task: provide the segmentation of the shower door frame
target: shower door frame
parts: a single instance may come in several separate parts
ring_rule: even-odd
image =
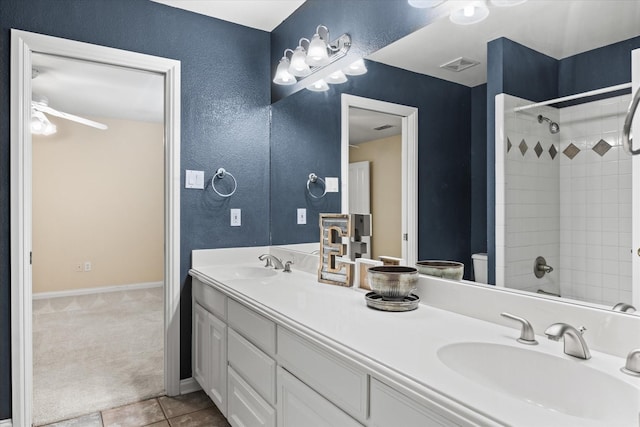
[[[640,310],[640,155],[634,155],[632,158],[632,250],[632,300],[631,304]],[[632,72],[632,89],[631,98],[633,99],[634,94],[640,90],[640,49],[636,49],[631,52]],[[637,113],[632,127],[632,134],[636,136],[636,141],[635,145],[637,148],[640,141],[640,113]]]
[[[33,381],[32,318],[32,271],[31,262],[32,240],[32,141],[30,129],[31,106],[32,53],[48,54],[156,73],[164,76],[165,117],[164,122],[164,343],[164,374],[165,390],[168,395],[180,394],[180,98],[180,61],[54,37],[12,29],[11,34],[11,167],[11,321],[12,425],[17,426],[32,426]]]

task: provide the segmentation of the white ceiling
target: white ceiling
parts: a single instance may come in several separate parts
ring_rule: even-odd
[[[489,6],[490,13],[487,19],[477,24],[464,26],[451,23],[446,16],[433,23],[370,55],[367,59],[473,87],[486,82],[486,46],[488,42],[500,37],[505,37],[554,58],[559,59],[640,35],[640,0],[530,0],[525,3],[514,7],[502,7]],[[443,64],[462,56],[478,61],[479,65],[457,73],[439,68]],[[415,9],[415,13],[426,13],[420,9]],[[440,8],[447,6],[445,2]]]
[[[39,73],[32,81],[32,91],[35,99],[43,96],[48,99],[50,107],[68,113],[80,116],[99,119],[100,117],[117,118],[141,121],[160,122],[164,121],[164,77],[158,74],[86,61],[82,61],[45,54],[33,53],[33,67]],[[61,119],[49,117],[54,122]]]
[[[270,32],[274,29],[298,8],[306,0],[151,0],[156,2],[183,9],[231,22],[258,29]]]
[[[400,134],[402,130],[402,118],[399,116],[352,107],[349,110],[349,145],[357,145],[363,142],[386,138],[391,136]],[[391,125],[392,127],[381,130],[375,130],[375,128],[386,125]]]

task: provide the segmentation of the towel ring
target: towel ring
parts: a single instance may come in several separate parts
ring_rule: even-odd
[[[219,168],[216,172],[212,178],[211,183],[213,189],[215,193],[222,197],[229,197],[234,194],[237,188],[237,182],[234,176],[223,168]],[[217,178],[221,180],[227,175],[232,178],[234,184],[233,189],[230,193],[226,194],[221,193],[216,189],[215,184],[215,179]]]
[[[324,197],[326,194],[326,184],[324,180],[316,175],[315,173],[310,173],[309,176],[307,183],[307,190],[310,196],[317,199]],[[311,191],[310,188],[310,184],[318,182],[319,180],[322,184],[324,188],[323,193],[319,196],[314,195]]]

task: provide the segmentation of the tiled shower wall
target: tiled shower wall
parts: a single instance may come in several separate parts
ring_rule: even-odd
[[[502,142],[504,159],[496,158],[496,175],[504,170],[504,188],[495,194],[499,210],[496,221],[496,280],[498,285],[535,292],[541,290],[574,299],[608,305],[622,301],[631,303],[631,159],[620,146],[620,132],[631,95],[626,95],[564,108],[542,107],[514,112],[512,108],[532,102],[504,94],[504,131],[497,136]],[[555,271],[538,280],[533,273],[534,260],[540,254]],[[550,134],[548,122],[538,123],[539,113],[560,125],[560,133]]]
[[[618,302],[631,302],[631,219],[632,215],[631,184],[631,156],[624,151],[621,144],[621,130],[630,100],[630,94],[560,109],[561,136],[560,148],[563,153],[560,157],[560,277],[562,296],[611,306]]]

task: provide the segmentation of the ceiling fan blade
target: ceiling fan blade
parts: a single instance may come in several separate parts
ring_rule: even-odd
[[[102,130],[108,129],[107,125],[74,115],[56,110],[40,102],[32,102],[32,107],[38,111],[69,120],[85,125],[96,128]]]

